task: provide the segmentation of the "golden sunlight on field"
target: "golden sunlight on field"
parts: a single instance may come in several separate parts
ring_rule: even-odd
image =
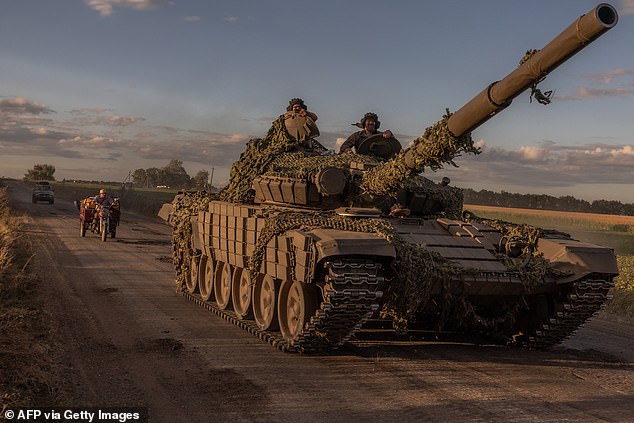
[[[634,216],[609,215],[577,212],[570,212],[546,210],[511,208],[465,204],[463,208],[478,212],[507,214],[536,217],[545,218],[558,218],[564,221],[580,221],[595,222],[614,225],[614,224],[631,225],[634,227]]]

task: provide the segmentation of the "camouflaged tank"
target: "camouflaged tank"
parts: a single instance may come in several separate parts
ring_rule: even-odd
[[[290,128],[283,115],[275,121],[265,138],[252,140],[232,168],[228,186],[216,195],[197,192],[181,193],[159,214],[173,225],[173,255],[179,286],[187,297],[283,350],[313,351],[333,349],[354,338],[369,319],[392,319],[395,330],[406,331],[408,326],[483,332],[520,346],[547,347],[559,343],[603,306],[618,270],[613,250],[576,240],[561,232],[482,219],[462,210],[462,192],[444,180],[439,185],[420,175],[425,170],[439,170],[461,153],[479,153],[469,133],[510,104],[512,99],[530,87],[536,99],[545,104],[550,99],[535,87],[548,73],[618,22],[614,7],[602,3],[578,19],[540,51],[528,51],[516,69],[500,81],[491,84],[458,111],[447,114],[403,151],[398,141],[377,136],[366,139],[355,154],[328,155],[314,139],[299,143],[292,135],[301,125]]]

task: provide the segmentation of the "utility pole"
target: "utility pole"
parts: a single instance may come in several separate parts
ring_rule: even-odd
[[[212,166],[211,170],[209,186],[209,189],[210,193],[213,186],[213,180],[214,172],[215,168],[213,167]]]

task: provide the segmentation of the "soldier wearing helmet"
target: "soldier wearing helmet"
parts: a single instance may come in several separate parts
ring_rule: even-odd
[[[315,142],[314,138],[320,135],[316,122],[318,118],[316,114],[307,110],[307,107],[301,98],[292,98],[289,102],[284,118],[285,126],[288,133],[292,138],[298,141],[299,146],[311,150]]]
[[[384,138],[393,138],[393,133],[389,130],[382,132],[378,131],[380,124],[378,117],[375,113],[368,112],[363,117],[360,122],[351,125],[353,125],[363,129],[362,130],[354,133],[347,138],[345,142],[341,146],[340,153],[356,153],[359,146],[365,139],[373,135],[382,134]]]

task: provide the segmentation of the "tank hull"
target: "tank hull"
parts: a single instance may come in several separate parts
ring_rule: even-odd
[[[527,280],[498,252],[503,233],[486,224],[441,218],[379,218],[392,228],[398,242],[377,232],[341,229],[340,225],[310,225],[316,211],[216,201],[209,201],[208,205],[189,217],[190,233],[188,256],[177,270],[184,278],[183,291],[187,297],[284,351],[317,352],[335,349],[353,339],[369,320],[388,316],[385,305],[395,296],[417,296],[427,299],[416,303],[416,312],[411,314],[408,324],[433,330],[446,329],[488,333],[505,342],[534,347],[548,347],[564,339],[603,306],[617,271],[616,260],[612,250],[558,235],[540,238],[537,249],[555,271],[537,282]],[[429,276],[425,269],[408,269],[410,273],[420,272],[419,288],[424,291],[409,292],[396,289],[399,267],[408,266],[399,255],[399,242],[439,255],[453,266],[450,278]],[[335,215],[334,220],[358,224],[371,219]],[[467,303],[469,308],[456,314],[455,309]]]

